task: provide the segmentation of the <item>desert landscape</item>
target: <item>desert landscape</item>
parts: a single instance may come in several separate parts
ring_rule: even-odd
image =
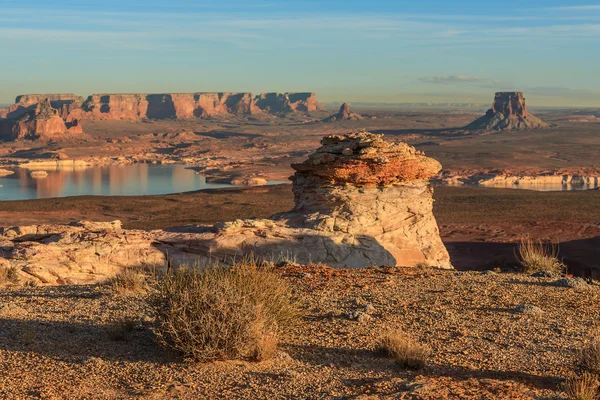
[[[449,5],[437,0],[402,6],[374,0],[369,6],[333,1],[310,10],[296,5],[237,1],[158,4],[154,1],[75,4],[59,0],[52,7],[36,0],[23,6],[0,5],[0,34],[8,38],[3,53],[16,55],[0,68],[0,399],[532,399],[599,400],[600,388],[600,92],[591,77],[599,7],[555,2],[529,9],[512,0],[501,6],[468,0]]]

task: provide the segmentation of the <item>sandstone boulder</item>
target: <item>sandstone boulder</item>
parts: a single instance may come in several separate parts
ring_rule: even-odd
[[[550,126],[541,120],[528,112],[524,96],[522,92],[498,92],[495,96],[494,102],[491,109],[488,110],[486,114],[465,127],[466,129],[475,130],[518,130],[548,128]]]

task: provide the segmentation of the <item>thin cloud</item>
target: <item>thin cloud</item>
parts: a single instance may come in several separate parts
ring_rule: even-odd
[[[419,78],[419,82],[440,85],[452,85],[475,86],[485,88],[504,89],[514,87],[512,84],[492,79],[477,76],[455,75],[449,75],[445,76],[439,76],[423,77]]]

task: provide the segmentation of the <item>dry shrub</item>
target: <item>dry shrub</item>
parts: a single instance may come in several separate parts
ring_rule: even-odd
[[[233,267],[225,267],[213,266],[203,270],[197,268],[181,267],[177,271],[169,270],[157,284],[157,292],[151,297],[151,304],[156,316],[155,332],[160,342],[182,353],[185,358],[202,362],[223,359],[266,359],[275,352],[278,334],[290,327],[298,319],[298,308],[291,298],[289,286],[270,269],[252,264],[241,264]]]
[[[107,281],[113,292],[123,295],[135,295],[145,293],[147,289],[147,277],[144,272],[131,268],[126,268],[115,276]]]
[[[521,239],[517,252],[516,257],[524,272],[529,273],[533,273],[543,271],[556,276],[563,274],[566,267],[558,258],[559,250],[558,246],[553,244],[544,244],[541,240],[535,241],[528,237]]]
[[[428,347],[420,344],[409,335],[400,330],[395,330],[387,333],[381,337],[378,346],[379,350],[393,358],[400,367],[410,369],[419,369],[424,367],[430,355],[431,351]]]
[[[595,374],[600,375],[600,329],[593,330],[584,343],[582,348],[580,352],[580,360],[581,366],[584,370]]]
[[[18,283],[20,279],[19,278],[18,272],[16,267],[10,266],[0,266],[0,284],[14,284]]]
[[[125,317],[121,319],[114,322],[106,327],[106,331],[108,336],[111,340],[118,341],[122,341],[126,339],[135,329],[137,325],[137,321],[133,318],[129,317]]]
[[[574,376],[567,378],[560,388],[567,396],[567,400],[596,400],[598,395],[598,390],[600,383],[596,375],[584,371],[580,376]]]

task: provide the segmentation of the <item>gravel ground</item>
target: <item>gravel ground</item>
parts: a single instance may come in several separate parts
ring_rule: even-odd
[[[284,339],[277,357],[261,363],[226,361],[207,364],[184,363],[179,356],[155,345],[150,327],[152,323],[143,296],[127,297],[113,294],[109,288],[101,285],[0,289],[0,399],[43,398],[47,399],[206,398],[260,398],[461,399],[546,399],[563,398],[555,387],[575,369],[577,349],[600,315],[600,284],[577,288],[552,286],[553,278],[537,278],[514,273],[436,271],[427,269],[374,268],[360,270],[335,270],[325,267],[288,266],[279,270],[291,284],[304,309],[304,320]],[[403,371],[389,359],[374,352],[376,342],[381,334],[392,328],[401,328],[432,349],[432,355],[426,367],[419,371]],[[119,341],[109,325],[125,317],[137,320],[136,328]],[[349,319],[348,314],[362,314],[359,319]]]

